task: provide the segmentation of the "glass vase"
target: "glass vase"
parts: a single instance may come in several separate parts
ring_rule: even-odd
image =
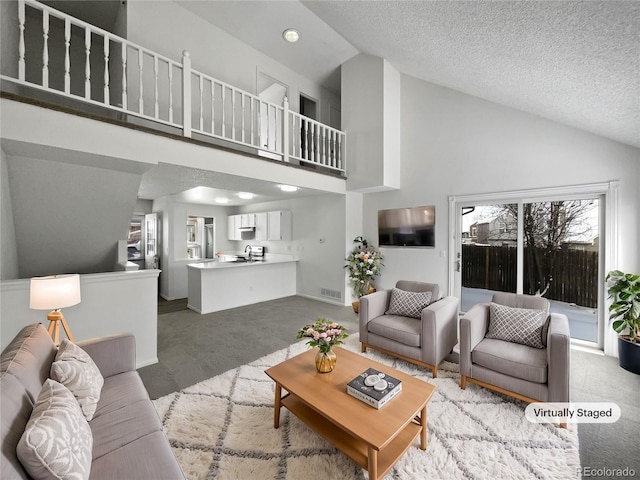
[[[319,373],[327,373],[332,371],[335,367],[337,358],[335,353],[331,349],[326,352],[318,351],[315,358],[315,362],[316,368]]]

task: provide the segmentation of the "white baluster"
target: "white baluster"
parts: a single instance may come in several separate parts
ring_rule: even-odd
[[[128,106],[127,83],[127,57],[128,51],[126,43],[121,43],[121,52],[122,74],[122,108],[127,111]]]
[[[140,49],[138,49],[138,57],[139,79],[139,99],[138,106],[140,114],[144,114],[144,102],[143,95],[144,97],[143,86],[143,68],[144,64],[143,55],[143,51]]]
[[[258,111],[257,115],[258,123],[257,127],[258,141],[258,146],[261,147],[263,146],[262,135],[262,102],[259,98],[258,101]]]
[[[158,88],[158,72],[159,68],[158,63],[158,59],[157,55],[154,55],[154,62],[153,66],[154,70],[154,118],[159,119],[159,106],[158,95],[159,97]]]
[[[222,124],[221,123],[222,128],[221,133],[223,138],[224,137],[226,136],[225,112],[226,108],[226,87],[222,83],[221,88],[221,96],[222,106],[221,110]]]
[[[168,76],[169,96],[168,117],[170,123],[173,123],[173,65],[170,61],[168,64]]]
[[[231,122],[232,134],[232,139],[235,140],[236,138],[236,125],[235,121],[236,107],[236,92],[234,88],[231,88],[232,100],[231,105],[232,103],[232,118]]]
[[[293,116],[294,120],[293,130],[295,133],[296,139],[293,143],[294,147],[293,150],[293,154],[298,157],[302,157],[302,122],[299,115]],[[296,150],[295,145],[299,146]]]
[[[85,26],[85,51],[86,55],[85,66],[85,98],[90,99],[91,97],[91,74],[90,63],[91,41],[91,29]]]
[[[211,134],[215,136],[215,82],[212,78],[210,82],[211,88]]]
[[[322,127],[321,126],[322,136],[322,163],[327,166],[327,158],[326,137],[326,129]]]
[[[18,5],[19,33],[18,60],[18,77],[20,81],[25,81],[25,42],[24,38],[25,22],[25,5],[24,0],[19,0]]]
[[[65,40],[64,42],[65,46],[64,75],[64,89],[65,93],[70,94],[70,53],[71,31],[71,26],[70,22],[67,17],[65,20]]]
[[[290,118],[288,98],[285,95],[283,102],[283,109],[282,114],[283,116],[281,124],[282,124],[282,131],[280,136],[282,144],[282,153],[284,162],[289,162],[289,119]]]
[[[191,121],[191,63],[189,51],[185,50],[182,53],[182,111],[183,131],[183,135],[189,138],[192,136]]]
[[[274,146],[272,128],[271,105],[268,102],[267,105],[267,137],[266,141],[267,145],[267,148],[272,149],[274,148]]]
[[[49,85],[49,54],[48,49],[49,27],[49,14],[47,10],[43,10],[43,18],[42,22],[43,32],[43,53],[42,60],[43,58],[42,75],[42,86],[47,89]]]
[[[250,141],[251,145],[255,145],[254,140],[255,134],[254,136],[255,116],[255,99],[252,97],[250,97],[251,102],[250,111],[250,136],[251,140]]]
[[[318,163],[317,161],[316,140],[316,127],[314,122],[310,120],[311,129],[310,127],[311,135],[310,141],[311,145],[310,147],[311,153],[311,161],[314,163]]]
[[[337,163],[337,167],[341,169],[343,168],[342,163],[343,165],[342,152],[341,146],[342,142],[342,135],[338,133],[337,137],[338,141],[338,145],[336,151]]]
[[[241,92],[241,139],[242,143],[245,143],[245,94]]]
[[[199,84],[199,131],[203,131],[204,126],[203,103],[203,77],[202,75],[198,75],[199,81],[198,86]]]
[[[336,146],[335,148],[336,142],[337,132],[331,130],[330,145],[331,164],[332,168],[337,166],[336,161]]]
[[[308,122],[306,118],[302,118],[302,120],[304,127],[304,153],[303,158],[307,160],[309,159],[309,147],[308,126]]]
[[[109,53],[110,47],[109,42],[109,37],[105,35],[103,41],[104,47],[104,103],[109,106],[110,102],[110,89],[109,85],[110,81],[109,74]]]

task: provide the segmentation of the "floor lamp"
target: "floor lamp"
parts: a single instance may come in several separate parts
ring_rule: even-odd
[[[31,279],[30,288],[30,308],[37,310],[50,310],[47,318],[50,322],[48,330],[54,341],[56,346],[59,345],[60,323],[69,340],[74,343],[74,338],[60,309],[78,304],[81,300],[80,287],[80,278],[78,274],[70,274],[68,275],[58,275],[43,277],[35,277]]]

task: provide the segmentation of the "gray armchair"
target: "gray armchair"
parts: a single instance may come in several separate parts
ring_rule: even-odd
[[[392,290],[381,290],[360,298],[359,315],[359,335],[362,353],[366,352],[367,347],[431,369],[433,377],[437,378],[437,366],[450,353],[457,342],[457,330],[459,299],[451,296],[439,299],[439,288],[437,284],[409,281],[398,281],[395,288],[408,292],[431,292],[431,303],[419,312],[417,318],[385,313],[389,310]]]
[[[536,402],[569,402],[570,354],[570,334],[567,316],[560,314],[550,314],[547,318],[547,323],[542,330],[541,340],[543,348],[535,347],[488,337],[490,314],[490,303],[484,303],[473,306],[460,320],[460,385],[463,390],[468,381],[529,403]],[[501,292],[494,294],[492,302],[501,305],[518,308],[544,310],[549,311],[549,301],[541,297]]]

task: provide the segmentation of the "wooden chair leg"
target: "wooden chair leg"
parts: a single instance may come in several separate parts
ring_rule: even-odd
[[[432,367],[432,376],[433,378],[437,378],[437,366],[433,366],[435,367]]]
[[[462,390],[466,389],[466,383],[467,381],[466,376],[462,375],[461,374],[460,382],[460,386]]]
[[[361,344],[361,353],[366,353],[366,348],[367,348],[365,344]]]

